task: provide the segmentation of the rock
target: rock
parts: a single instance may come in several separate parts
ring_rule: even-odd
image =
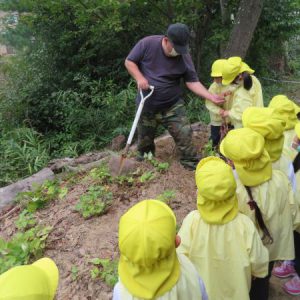
[[[111,147],[110,147],[112,151],[118,151],[124,148],[126,143],[126,137],[123,135],[118,135],[118,136],[114,138],[111,142]]]

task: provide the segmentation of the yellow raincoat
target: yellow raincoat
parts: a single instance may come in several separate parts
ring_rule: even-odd
[[[244,186],[251,187],[251,191],[254,199],[262,214],[265,223],[273,239],[273,243],[266,245],[269,250],[270,257],[270,261],[281,260],[289,260],[294,258],[294,252],[293,229],[297,227],[300,221],[299,208],[296,204],[291,186],[286,176],[280,171],[272,171],[270,158],[264,146],[265,144],[263,136],[248,127],[230,131],[222,142],[220,146],[221,153],[226,157],[232,160],[235,166],[238,178],[237,181],[237,195],[239,203],[239,210],[251,218],[256,225],[254,212],[249,205],[249,196]],[[260,230],[259,226],[256,227]]]
[[[266,277],[268,270],[268,254],[259,237],[258,233],[250,219],[237,211],[236,184],[231,168],[220,159],[215,157],[209,157],[200,161],[197,167],[196,174],[196,181],[198,189],[197,204],[198,210],[190,212],[184,220],[179,232],[181,239],[181,244],[177,251],[186,255],[193,262],[204,281],[208,294],[210,300],[244,300],[249,299],[249,293],[251,285],[251,276],[260,277]]]
[[[249,92],[253,100],[253,106],[260,107],[264,107],[263,97],[261,84],[257,78],[253,75],[251,75],[252,80],[253,84],[253,85]]]
[[[201,290],[199,284],[199,276],[197,271],[194,266],[191,262],[186,256],[182,254],[178,254],[178,258],[180,265],[181,273],[178,281],[175,286],[173,286],[171,290],[167,292],[163,295],[154,299],[159,300],[180,300],[184,299],[195,300],[203,300]],[[142,298],[138,298],[133,296],[120,281],[119,286],[115,286],[120,290],[120,300],[142,300]]]
[[[183,293],[187,291],[194,293],[201,299],[200,294],[199,276],[191,269],[190,276],[186,275],[185,267],[190,263],[185,260],[180,261],[175,249],[176,225],[176,219],[172,210],[163,202],[156,200],[145,200],[138,203],[132,207],[121,217],[119,225],[119,241],[120,257],[118,271],[121,285],[127,288],[121,288],[121,300],[128,299],[169,299],[169,293],[174,295],[176,292]]]

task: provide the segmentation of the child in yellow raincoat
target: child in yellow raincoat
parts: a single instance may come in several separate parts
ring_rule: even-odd
[[[50,258],[43,258],[30,265],[27,265],[14,267],[1,275],[0,276],[0,299],[7,300],[53,300],[55,296],[56,290],[58,285],[59,275],[58,269],[55,263]]]
[[[287,96],[283,95],[278,95],[273,97],[269,104],[269,107],[274,109],[278,113],[278,117],[280,117],[286,123],[285,127],[284,136],[285,136],[284,143],[284,147],[283,152],[287,155],[293,162],[297,154],[297,151],[291,147],[295,133],[294,128],[297,122],[297,115],[296,106],[294,102],[290,100]]]
[[[222,84],[226,86],[231,85],[236,87],[235,91],[232,94],[232,104],[230,108],[226,110],[221,111],[220,115],[224,118],[228,117],[230,121],[234,128],[242,128],[242,115],[245,109],[252,106],[263,106],[261,87],[257,79],[253,77],[249,74],[254,72],[247,64],[243,63],[240,57],[231,57],[223,64],[222,75]],[[257,82],[254,88],[253,82]]]
[[[280,278],[287,278],[292,276],[292,278],[283,285],[284,290],[288,293],[292,295],[300,295],[300,228],[297,228],[294,232],[295,254],[295,261],[285,261],[280,265],[273,269],[273,275],[274,275]],[[295,132],[296,134],[293,141],[292,146],[298,153],[296,160],[299,155],[300,151],[300,123],[298,122],[295,127]],[[295,166],[296,168],[296,177],[298,182],[296,193],[298,197],[300,194],[300,178],[299,163]]]
[[[119,225],[119,240],[120,258],[118,270],[119,274],[119,280],[114,289],[113,300],[132,300],[145,299],[168,300],[208,300],[204,285],[195,268],[188,258],[182,255],[176,253],[176,248],[180,243],[180,239],[176,235],[176,219],[174,214],[170,208],[162,202],[157,200],[144,200],[133,206],[121,217]]]
[[[280,260],[290,260],[294,259],[294,250],[293,229],[299,225],[293,222],[293,215],[298,220],[299,209],[295,202],[293,193],[288,180],[285,174],[278,170],[272,170],[272,167],[269,154],[265,148],[265,142],[263,136],[249,128],[242,128],[230,131],[220,145],[220,150],[222,154],[233,162],[235,168],[237,185],[237,194],[239,205],[239,211],[250,217],[253,221],[260,233],[263,241],[269,252],[269,272],[267,277],[263,279],[255,279],[250,294],[252,299],[257,299],[261,300],[268,299],[269,281],[274,262]]]
[[[224,62],[226,62],[226,59],[218,59],[212,64],[211,71],[211,76],[213,79],[213,83],[209,86],[209,91],[214,94],[221,94],[225,96],[225,100],[224,104],[220,105],[215,105],[212,101],[208,100],[205,101],[206,108],[208,109],[210,117],[210,122],[211,134],[210,139],[212,142],[212,146],[215,147],[219,144],[221,136],[220,130],[223,122],[226,122],[226,120],[222,118],[220,114],[222,110],[226,110],[230,109],[231,105],[231,93],[237,88],[233,86],[226,86],[222,85],[222,70]]]
[[[296,181],[294,169],[293,164],[290,158],[283,152],[284,140],[284,136],[285,122],[278,114],[273,108],[250,107],[245,110],[242,116],[243,127],[247,127],[255,131],[263,136],[265,140],[265,147],[270,157],[272,164],[273,170],[281,170],[289,179],[292,186],[294,193],[296,190]]]
[[[249,292],[251,285],[251,277],[264,277],[267,275],[269,258],[267,249],[263,246],[258,233],[252,221],[246,216],[238,212],[238,204],[236,194],[236,182],[232,171],[229,165],[219,158],[215,157],[209,157],[201,160],[197,167],[195,177],[198,189],[197,196],[197,204],[198,210],[193,211],[186,216],[178,233],[181,238],[181,244],[177,251],[184,254],[193,262],[204,281],[208,294],[210,300],[245,300],[249,299]]]

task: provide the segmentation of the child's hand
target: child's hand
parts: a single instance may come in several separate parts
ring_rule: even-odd
[[[228,91],[221,93],[220,96],[225,98],[226,97],[231,95],[233,93],[231,91]]]
[[[225,110],[221,110],[220,113],[220,115],[224,118],[229,116],[229,111]]]

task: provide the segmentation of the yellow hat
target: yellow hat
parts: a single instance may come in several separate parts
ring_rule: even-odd
[[[217,61],[216,59],[212,65],[211,70],[211,77],[222,77],[222,70],[224,63],[225,61],[226,63],[226,59],[218,59]]]
[[[241,73],[242,61],[243,60],[239,57],[231,57],[224,62],[222,70],[222,84],[224,85],[228,85],[233,82],[236,77]]]
[[[286,122],[285,129],[286,130],[293,129],[297,122],[297,118],[295,110],[295,106],[294,102],[290,100],[287,96],[283,95],[278,95],[274,97],[273,97],[269,104],[269,107],[276,109],[275,110],[278,114],[278,118],[280,118],[284,121]]]
[[[180,275],[180,268],[175,248],[176,226],[176,219],[174,214],[170,208],[162,202],[157,200],[144,200],[133,206],[121,217],[119,225],[119,247],[120,251],[119,272],[120,280],[133,296],[145,299],[152,299],[160,296],[171,290],[178,280]]]
[[[251,69],[249,65],[244,62],[242,62],[242,67],[241,65],[240,73],[246,72],[250,74],[252,74],[256,71],[254,70],[252,68]]]
[[[17,266],[0,275],[0,299],[11,300],[31,300],[35,299],[42,300],[52,300],[54,298],[58,284],[59,274],[56,264],[50,258],[43,258],[31,265]]]
[[[233,161],[239,177],[242,183],[247,186],[256,186],[268,180],[272,177],[272,167],[269,154],[264,147],[265,144],[263,136],[249,128],[238,128],[240,129],[231,130],[222,141],[220,146],[220,150],[223,155]]]
[[[236,184],[231,167],[221,159],[216,157],[208,157],[201,160],[197,167],[195,175],[196,183],[198,188],[197,197],[197,206],[201,216],[204,220],[206,222],[210,224],[224,224],[229,222],[235,218],[238,212],[238,204],[236,196]]]
[[[285,126],[285,122],[277,117],[278,115],[272,108],[252,107],[248,107],[243,113],[242,117],[243,127],[247,127],[253,130],[262,135],[265,139],[265,147],[268,152],[270,156],[271,162],[277,161],[280,157],[282,152],[284,141],[284,136],[283,134]]]
[[[298,122],[295,127],[295,132],[299,140],[300,138],[300,122]]]

